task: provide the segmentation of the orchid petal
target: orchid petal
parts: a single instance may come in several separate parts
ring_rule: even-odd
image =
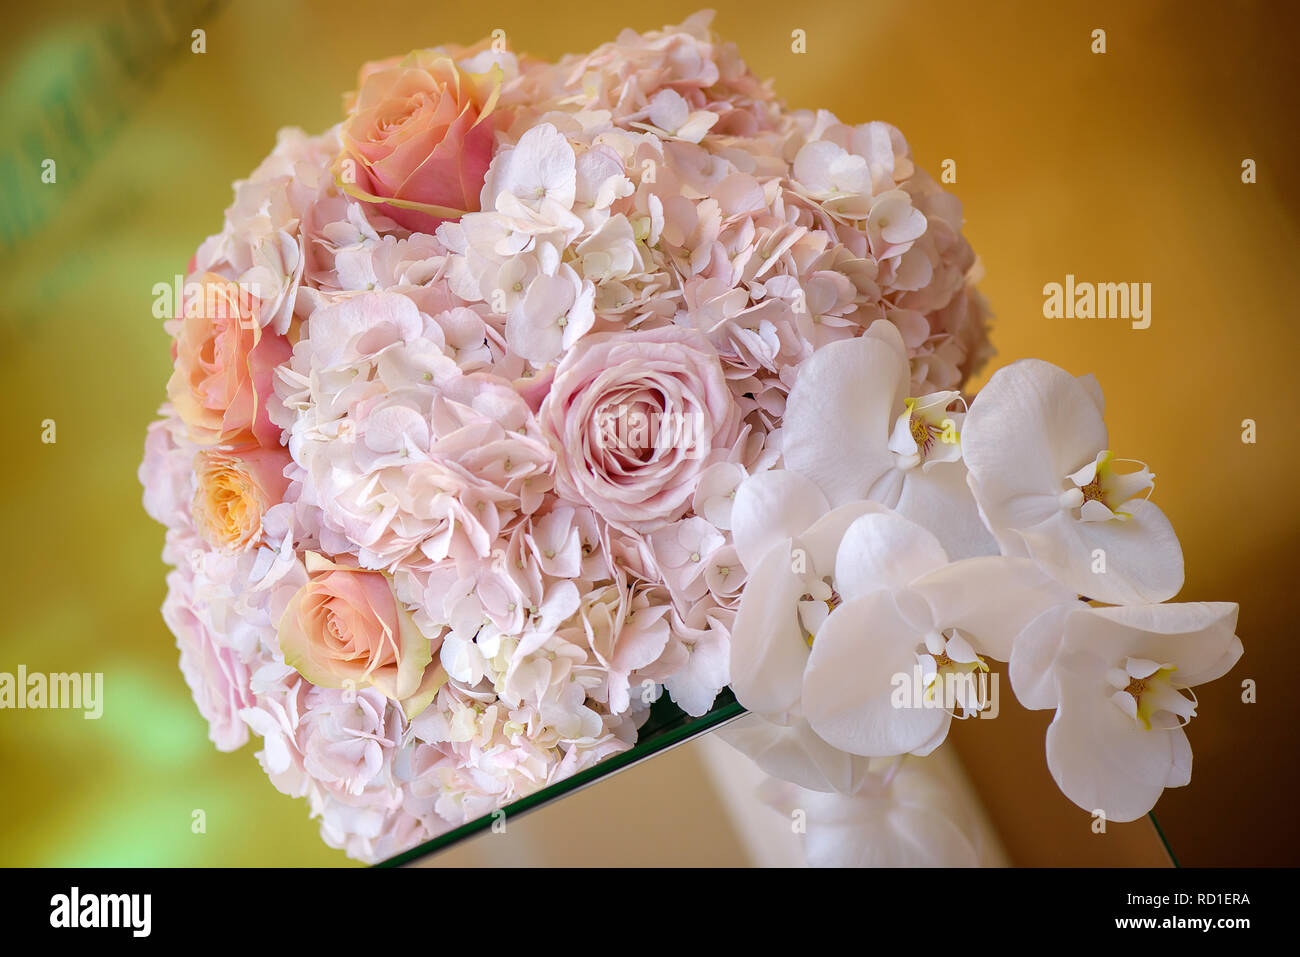
[[[963,454],[980,498],[980,504],[991,525],[1019,528],[1045,520],[1057,509],[1063,480],[1108,447],[1107,432],[1092,392],[1067,372],[1042,360],[1024,359],[999,370],[978,393],[966,417],[962,437]]]
[[[940,630],[952,627],[959,628],[980,654],[1004,662],[1010,658],[1014,641],[1023,629],[1050,608],[1075,602],[1074,594],[1050,578],[1029,560],[990,556],[969,559],[945,565],[913,583],[911,590],[924,598],[930,606],[936,626]]]
[[[820,489],[807,478],[797,473],[784,470],[772,470],[749,477],[736,490],[731,517],[733,537],[741,562],[747,570],[755,568],[769,548],[785,540],[797,537],[830,509]]]
[[[803,591],[802,579],[791,571],[790,539],[783,544],[769,549],[750,574],[732,632],[731,645],[731,686],[739,702],[750,711],[763,715],[783,716],[794,710],[799,702],[802,678],[809,651],[798,617],[797,602]]]
[[[891,343],[874,335],[831,343],[813,353],[801,366],[787,403],[782,432],[782,453],[785,467],[809,477],[823,490],[832,506],[868,497],[867,491],[894,466],[894,455],[887,446],[894,419],[902,408],[911,374]]]
[[[901,589],[922,576],[948,564],[948,557],[936,537],[919,525],[891,511],[866,515],[855,520],[845,532],[835,559],[835,582],[842,598],[848,600],[866,595],[881,589]]]
[[[1180,544],[1165,514],[1152,503],[1141,499],[1128,502],[1122,508],[1129,515],[1128,519],[1099,522],[1079,522],[1062,509],[1046,521],[1019,533],[1033,557],[1045,570],[1078,593],[1109,604],[1161,602],[1173,597],[1181,589],[1184,579],[1184,565]]]
[[[916,665],[915,649],[923,639],[899,612],[889,592],[876,592],[841,604],[817,633],[804,675],[803,702],[807,719],[814,730],[833,746],[854,754],[877,757],[902,754],[928,744],[952,720],[950,711],[913,702],[911,707],[896,707],[893,700],[897,675],[910,682]]]

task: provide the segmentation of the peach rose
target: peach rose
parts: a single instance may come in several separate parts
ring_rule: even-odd
[[[279,448],[267,449],[254,446],[228,453],[217,450],[201,450],[194,459],[197,487],[192,506],[194,525],[204,539],[217,550],[228,552],[239,551],[257,543],[262,538],[262,517],[268,509],[282,501],[288,482],[283,473],[290,460],[289,451]]]
[[[168,397],[194,443],[206,447],[257,444],[268,447],[279,446],[280,432],[268,417],[266,401],[271,393],[274,369],[292,354],[287,339],[264,331],[259,322],[260,301],[236,283],[209,272],[199,281],[199,294],[189,298],[173,344],[174,371],[167,385]]]
[[[365,65],[360,73],[359,88],[340,133],[343,150],[334,166],[339,189],[356,199],[376,204],[384,214],[409,230],[430,233],[442,222],[479,209],[479,195],[493,153],[495,134],[494,110],[504,75],[497,66],[484,75],[463,72],[452,57],[430,49],[413,52],[399,62],[385,61]]]
[[[391,579],[383,573],[338,565],[311,551],[305,556],[309,580],[291,599],[278,625],[278,638],[285,661],[315,686],[359,690],[370,686],[401,704],[409,719],[425,709],[446,679],[446,673],[434,658],[434,644],[419,631],[410,614],[396,598]]]

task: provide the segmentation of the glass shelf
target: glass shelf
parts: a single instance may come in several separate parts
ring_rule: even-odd
[[[518,800],[496,811],[482,816],[380,863],[375,866],[383,868],[429,863],[430,858],[492,830],[494,823],[503,820],[513,822],[527,813],[552,804],[563,798],[680,745],[696,739],[731,722],[746,713],[729,689],[723,689],[708,712],[697,718],[683,713],[665,693],[652,706],[646,720],[640,729],[637,743],[632,748]],[[1177,858],[1154,813],[1149,813],[1148,818],[1158,840],[1159,848],[1171,866],[1179,867]]]
[[[724,689],[715,700],[710,710],[700,717],[692,717],[680,710],[665,693],[651,707],[649,715],[639,731],[637,744],[629,750],[610,757],[565,779],[515,801],[494,812],[482,816],[380,863],[377,867],[398,867],[414,863],[491,829],[496,820],[512,820],[686,742],[718,728],[744,714],[746,710],[737,703],[730,689]]]

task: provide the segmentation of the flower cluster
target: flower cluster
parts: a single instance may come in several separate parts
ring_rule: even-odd
[[[930,843],[892,858],[876,810],[892,798],[879,794],[902,757],[929,755],[944,742],[954,717],[971,717],[990,705],[990,661],[1005,662],[1014,692],[1024,707],[1055,710],[1046,741],[1047,765],[1064,794],[1087,811],[1123,823],[1149,812],[1165,788],[1189,783],[1192,754],[1184,728],[1196,712],[1196,701],[1182,692],[1226,674],[1242,654],[1235,603],[1165,603],[1183,587],[1183,553],[1167,519],[1149,497],[1155,478],[1140,461],[1116,459],[1110,450],[1098,383],[1037,360],[1020,360],[996,372],[969,405],[953,391],[908,395],[908,351],[894,326],[877,321],[858,339],[826,346],[803,365],[789,395],[782,430],[782,466],[749,476],[738,488],[731,515],[733,539],[748,579],[732,632],[731,681],[737,697],[753,714],[727,735],[772,775],[814,792],[833,836],[809,839],[827,863],[855,857],[892,862],[960,863],[974,860],[967,842]],[[844,845],[843,820],[863,822],[856,835],[876,849]]]
[[[261,738],[260,762],[278,789],[307,799],[327,842],[367,861],[396,853],[627,749],[660,694],[696,716],[730,683],[744,704],[801,745],[762,751],[813,758],[772,769],[803,785],[856,794],[871,756],[929,751],[944,738],[949,712],[881,707],[891,673],[922,659],[927,689],[942,672],[980,670],[984,657],[1007,659],[1031,706],[1059,708],[1048,755],[1074,749],[1105,682],[1114,712],[1135,728],[1186,710],[1170,696],[1232,663],[1227,610],[1133,605],[1170,597],[1182,575],[1175,538],[1141,493],[1150,476],[1115,470],[1092,387],[1046,367],[1016,365],[998,375],[963,418],[961,387],[991,352],[958,201],[915,165],[898,129],[786,108],[697,14],[676,28],[622,36],[590,53],[545,63],[489,44],[439,47],[363,66],[341,123],[318,137],[286,129],[189,264],[183,313],[168,322],[175,368],[141,468],[147,511],[167,528],[168,595],[163,613],[180,646],[182,670],[219,749]],[[1078,763],[1057,776],[1076,801],[1103,779]],[[1187,763],[1170,729],[1161,785],[1173,783]],[[1106,576],[1089,572],[1091,548],[1111,556]],[[1091,611],[1076,594],[1124,605]]]

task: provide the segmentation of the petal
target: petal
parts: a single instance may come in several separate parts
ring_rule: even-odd
[[[1161,602],[1173,597],[1181,589],[1184,579],[1184,563],[1179,541],[1164,513],[1152,503],[1139,499],[1124,504],[1123,508],[1131,517],[1124,521],[1080,522],[1063,509],[1038,526],[1020,531],[1031,556],[1053,576],[1082,595],[1110,604]],[[1093,567],[1104,568],[1104,572],[1093,572]]]
[[[734,543],[742,563],[748,571],[756,567],[769,548],[783,541],[800,535],[830,509],[820,489],[804,476],[787,470],[772,470],[754,475],[742,482],[736,491],[731,517]]]
[[[967,482],[967,470],[961,462],[941,463],[930,469],[915,468],[904,473],[901,493],[896,506],[899,513],[933,532],[951,559],[959,559],[999,553],[998,544],[986,526]]]
[[[1243,653],[1242,644],[1235,634],[1239,606],[1234,603],[1211,602],[1162,604],[1089,609],[1089,620],[1079,622],[1079,626],[1090,626],[1092,630],[1070,641],[1095,642],[1106,640],[1106,636],[1097,634],[1123,628],[1129,656],[1173,664],[1177,670],[1172,677],[1178,687],[1192,687],[1219,678],[1230,670]]]
[[[834,572],[838,552],[847,530],[863,515],[888,512],[876,502],[863,501],[847,504],[833,509],[820,518],[798,537],[797,546],[804,550],[808,572],[822,578]]]
[[[937,629],[959,628],[979,653],[1004,662],[1010,658],[1014,641],[1024,628],[1050,608],[1064,604],[1076,604],[1075,595],[1045,574],[1030,560],[988,556],[955,562],[932,572],[912,584],[912,589],[929,603]]]
[[[961,439],[964,458],[972,475],[980,504],[992,527],[1022,528],[1027,524],[1045,519],[1056,506],[1065,478],[1107,447],[1107,430],[1090,390],[1064,370],[1040,360],[1025,359],[1000,369],[978,393],[967,414]]]
[[[887,445],[894,419],[902,409],[910,376],[908,366],[890,342],[873,335],[831,343],[813,353],[801,366],[787,402],[781,441],[784,467],[810,477],[824,492],[832,507],[867,497],[868,490],[893,467],[894,457]]]
[[[1047,734],[1046,747],[1048,767],[1064,795],[1086,811],[1103,810],[1108,821],[1121,822],[1133,821],[1150,811],[1160,796],[1167,781],[1180,779],[1188,761],[1186,736],[1181,728],[1147,731],[1102,694],[1097,684],[1101,672],[1095,666],[1085,675],[1073,670],[1061,682],[1061,704]]]
[[[782,717],[794,710],[799,703],[803,676],[809,650],[797,617],[797,602],[803,591],[802,580],[791,571],[790,544],[788,538],[781,546],[771,548],[750,574],[732,630],[730,668],[732,688],[738,701],[749,710],[762,715]]]
[[[835,583],[841,597],[847,600],[863,596],[880,589],[899,590],[924,575],[948,564],[948,557],[935,536],[919,525],[893,512],[884,512],[864,515],[853,522],[845,532],[835,559]]]
[[[1069,616],[1077,612],[1085,612],[1088,608],[1080,602],[1061,604],[1048,608],[1026,626],[1014,640],[1009,661],[1008,674],[1017,700],[1029,710],[1055,709],[1060,702],[1056,684],[1056,659],[1062,646]]]
[[[834,747],[863,756],[885,756],[902,754],[927,744],[952,719],[949,711],[909,699],[904,706],[895,706],[896,688],[906,683],[905,691],[912,689],[916,664],[915,649],[923,639],[901,616],[888,592],[877,592],[844,603],[833,613],[815,637],[804,676],[803,701],[806,717],[815,731]]]

